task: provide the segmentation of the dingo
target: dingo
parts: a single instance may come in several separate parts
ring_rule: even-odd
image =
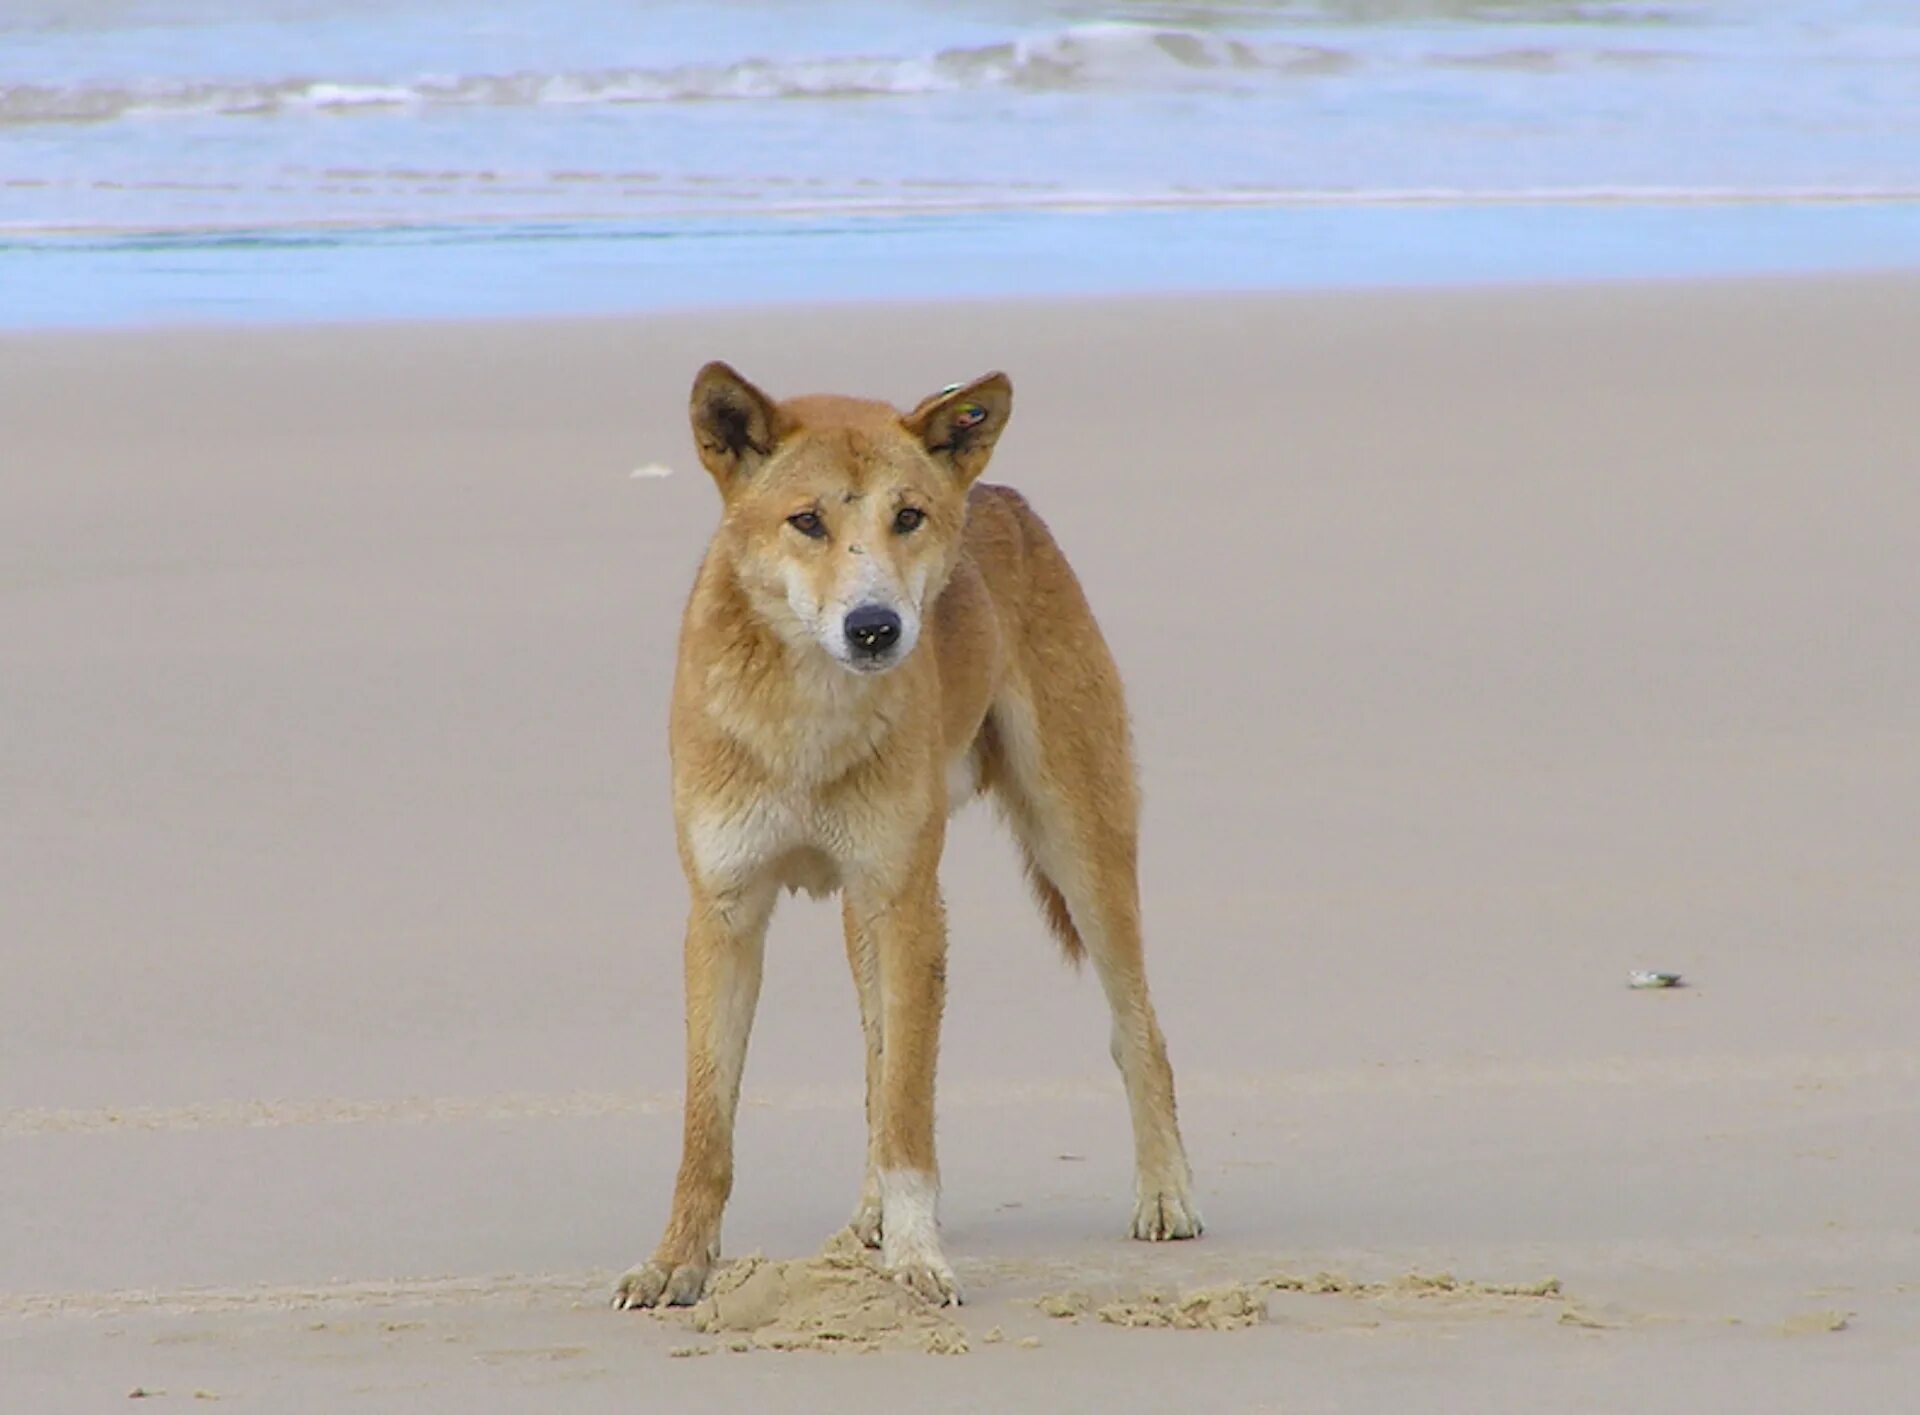
[[[885,404],[826,395],[774,402],[723,363],[698,373],[689,407],[699,454],[725,506],[683,616],[669,736],[678,847],[692,896],[685,948],[687,1050],[683,1153],[667,1228],[654,1257],[623,1275],[613,1301],[624,1308],[696,1302],[719,1251],[722,1212],[731,1190],[736,1103],[762,972],[764,935],[779,889],[842,893],[846,944],[865,1030],[868,1149],[865,1182],[850,1226],[899,1280],[934,1302],[960,1301],[937,1231],[933,1104],[937,1042],[944,1001],[946,930],[937,874],[948,814],[979,792],[992,792],[1016,839],[1048,924],[1071,959],[1090,954],[1112,1011],[1112,1053],[1125,1081],[1137,1151],[1134,1238],[1184,1240],[1202,1232],[1176,1118],[1173,1079],[1144,975],[1136,877],[1138,798],[1120,678],[1078,582],[1045,526],[1016,491],[976,483],[1012,410],[1011,382],[998,372],[930,397],[905,416]]]

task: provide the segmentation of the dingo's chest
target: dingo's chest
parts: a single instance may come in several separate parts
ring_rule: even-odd
[[[709,802],[696,808],[687,822],[687,841],[693,864],[706,887],[728,894],[764,881],[819,896],[839,888],[843,873],[887,856],[890,835],[885,812],[825,804],[803,795],[767,794],[730,808]]]

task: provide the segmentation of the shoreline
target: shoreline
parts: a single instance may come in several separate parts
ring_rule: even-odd
[[[19,271],[0,310],[0,330],[290,324],[465,318],[616,317],[788,304],[803,289],[809,301],[1112,299],[1156,294],[1258,296],[1322,290],[1518,287],[1543,284],[1659,280],[1821,277],[1911,273],[1920,243],[1920,202],[1864,199],[1828,202],[1472,203],[1316,204],[884,214],[854,212],[553,223],[535,217],[492,225],[302,227],[154,234],[0,237],[0,269]]]
[[[645,339],[685,337],[693,331],[716,329],[716,337],[737,336],[768,320],[842,319],[867,329],[902,327],[921,314],[952,313],[969,321],[1000,318],[1018,325],[1037,315],[1043,322],[1085,314],[1104,321],[1117,310],[1172,317],[1190,315],[1208,324],[1241,310],[1270,315],[1287,310],[1508,309],[1560,304],[1574,310],[1617,300],[1650,305],[1671,294],[1719,305],[1778,294],[1794,303],[1836,291],[1853,298],[1883,289],[1901,293],[1920,288],[1920,265],[1858,269],[1653,276],[1606,276],[1251,289],[1210,288],[1044,293],[800,298],[542,313],[472,313],[425,316],[361,315],[308,319],[182,320],[169,322],[0,326],[0,353],[68,343],[77,347],[117,342],[336,341],[367,337],[430,341],[441,335],[543,333],[556,337],[625,330]]]

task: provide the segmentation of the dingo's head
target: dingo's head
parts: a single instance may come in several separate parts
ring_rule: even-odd
[[[726,507],[721,531],[742,587],[756,613],[785,641],[797,647],[817,646],[850,671],[879,674],[906,660],[958,556],[968,488],[985,467],[1011,411],[1011,382],[998,372],[936,394],[905,415],[882,403],[824,395],[776,403],[722,362],[702,368],[693,385],[690,412],[700,459],[718,485]]]

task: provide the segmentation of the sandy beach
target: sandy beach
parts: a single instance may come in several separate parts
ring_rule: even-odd
[[[137,1391],[263,1410],[937,1409],[1682,1412],[1898,1409],[1920,1380],[1920,652],[1920,278],[1880,278],[766,310],[614,320],[10,335],[0,339],[0,1408],[97,1412]],[[779,394],[826,389],[912,400],[995,366],[1012,374],[1017,409],[989,476],[1024,490],[1073,558],[1128,679],[1147,796],[1143,870],[1150,965],[1209,1231],[1193,1245],[1128,1243],[1130,1146],[1096,984],[1062,966],[984,809],[956,822],[943,873],[953,932],[940,1116],[946,1246],[966,1290],[964,1355],[737,1352],[678,1318],[610,1311],[610,1282],[656,1240],[677,1159],[682,898],[666,795],[665,711],[678,613],[718,504],[688,445],[686,384],[714,356]],[[795,900],[776,919],[746,1085],[729,1253],[814,1254],[852,1208],[862,1154],[859,1033],[833,908]],[[1222,1332],[1122,1329],[1099,1306],[1223,1284],[1258,1292],[1267,1320]],[[1632,968],[1681,971],[1683,989],[1630,991]],[[1085,1291],[1077,1316],[1035,1303]]]

